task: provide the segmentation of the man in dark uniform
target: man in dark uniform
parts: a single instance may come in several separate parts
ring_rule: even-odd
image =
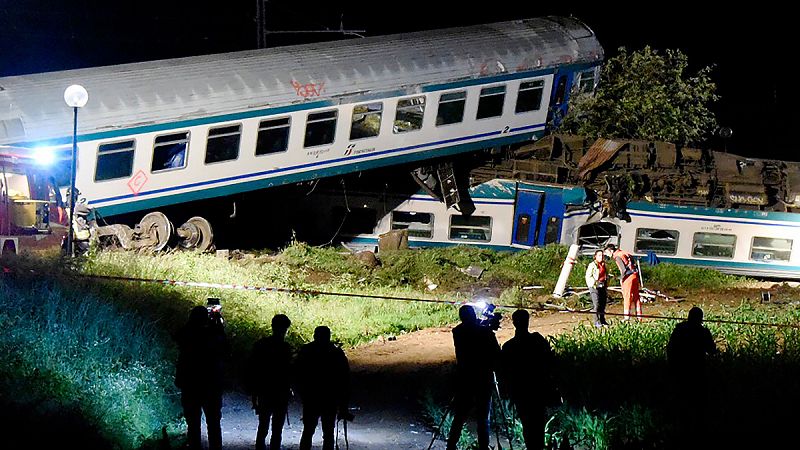
[[[314,340],[300,348],[296,362],[296,386],[303,405],[303,429],[299,450],[310,450],[313,436],[318,423],[321,418],[323,435],[323,450],[334,450],[334,431],[337,415],[344,420],[353,420],[347,409],[349,392],[349,364],[344,352],[331,341],[331,330],[325,326],[318,326],[314,332]]]
[[[511,315],[516,335],[503,345],[501,354],[500,377],[500,386],[503,394],[512,400],[523,428],[523,435],[527,449],[542,449],[544,444],[545,408],[556,392],[552,382],[554,355],[549,342],[538,332],[530,333],[528,329],[529,325],[529,313],[525,310],[517,310]]]
[[[680,445],[681,448],[708,448],[704,440],[703,426],[707,404],[707,380],[706,365],[708,356],[717,354],[717,347],[710,332],[703,324],[703,310],[694,306],[689,312],[687,320],[676,325],[667,346],[667,356],[673,382],[675,406],[674,416],[677,421]]]
[[[279,314],[272,318],[272,335],[260,339],[254,344],[250,357],[247,373],[249,388],[253,398],[253,406],[259,417],[259,421],[256,439],[256,450],[266,450],[265,440],[268,434],[271,417],[272,420],[272,433],[269,449],[274,450],[280,450],[281,446],[283,424],[285,420],[291,394],[290,385],[290,367],[292,356],[291,346],[284,340],[292,321],[285,315]]]
[[[489,424],[492,392],[495,388],[494,375],[500,353],[500,348],[493,331],[489,326],[480,326],[473,306],[463,305],[459,310],[459,316],[462,322],[452,330],[456,356],[456,391],[453,402],[453,420],[447,442],[447,450],[455,450],[468,414],[473,406],[476,410],[476,415],[479,450],[489,450]]]
[[[187,441],[189,450],[201,450],[201,416],[205,413],[210,450],[220,450],[222,446],[221,417],[224,369],[224,361],[228,356],[230,349],[221,321],[215,320],[209,316],[209,310],[202,306],[196,306],[191,310],[188,322],[174,337],[179,349],[176,371],[175,385],[181,390],[181,401],[187,426]]]

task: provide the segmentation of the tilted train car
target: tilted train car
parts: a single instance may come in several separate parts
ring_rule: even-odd
[[[639,201],[630,202],[627,207],[631,222],[603,216],[598,207],[588,204],[585,188],[550,184],[497,179],[469,189],[477,210],[472,215],[466,216],[423,193],[404,198],[393,198],[383,193],[352,192],[347,194],[333,191],[319,193],[312,203],[318,223],[339,230],[339,241],[352,248],[376,250],[381,235],[390,231],[408,229],[408,247],[427,247],[469,245],[500,250],[519,250],[552,243],[579,244],[585,254],[613,242],[641,257],[655,254],[661,262],[698,266],[735,274],[783,279],[800,279],[800,214],[794,213],[662,204]]]
[[[147,242],[149,246],[162,247],[173,230],[168,218],[154,209],[170,213],[169,206],[378,167],[425,160],[534,139],[544,134],[566,111],[571,92],[594,90],[604,53],[592,30],[576,19],[549,17],[379,37],[0,78],[0,145],[70,147],[72,140],[73,111],[62,102],[64,88],[75,83],[86,87],[90,100],[78,113],[77,188],[92,207],[106,217],[136,212],[149,213],[135,231],[121,226],[113,230],[122,240]],[[209,222],[195,216],[178,229],[185,247],[204,246],[210,241],[199,235],[212,232]]]

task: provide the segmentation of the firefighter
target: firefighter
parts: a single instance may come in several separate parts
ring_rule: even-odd
[[[622,287],[624,315],[623,321],[627,321],[631,316],[631,311],[634,310],[637,317],[640,321],[643,314],[640,296],[640,283],[639,272],[633,256],[627,252],[617,248],[614,244],[609,244],[605,247],[604,254],[615,261],[620,271],[620,283]]]

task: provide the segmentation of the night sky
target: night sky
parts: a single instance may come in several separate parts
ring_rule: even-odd
[[[715,107],[721,125],[734,129],[734,136],[727,144],[727,151],[749,156],[800,161],[800,145],[795,144],[792,132],[797,122],[798,88],[794,88],[800,73],[793,70],[796,38],[790,14],[762,2],[745,7],[733,6],[708,7],[698,2],[655,2],[582,4],[578,2],[492,1],[481,7],[467,7],[468,1],[400,0],[342,1],[336,2],[271,0],[267,4],[267,25],[270,30],[315,30],[338,29],[343,17],[345,29],[364,30],[367,36],[550,15],[572,15],[584,21],[594,30],[609,57],[622,45],[633,51],[647,44],[656,49],[679,49],[686,53],[695,69],[714,64],[713,76],[723,100]],[[0,76],[251,49],[257,46],[255,16],[256,0],[236,0],[207,6],[203,2],[180,0],[141,0],[130,2],[83,0],[0,0]],[[268,35],[269,46],[342,38],[335,34],[309,34],[301,35]],[[721,139],[712,144],[722,150]]]

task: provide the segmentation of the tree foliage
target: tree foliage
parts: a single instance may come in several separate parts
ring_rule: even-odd
[[[709,138],[717,127],[717,120],[709,107],[718,99],[715,83],[711,79],[712,66],[703,68],[693,75],[688,73],[688,57],[679,50],[667,50],[663,55],[647,46],[641,50],[630,53],[624,48],[619,48],[619,54],[607,60],[602,70],[598,88],[594,94],[581,94],[572,99],[570,112],[565,118],[559,131],[594,137],[613,137],[667,141],[682,145],[696,145]]]

